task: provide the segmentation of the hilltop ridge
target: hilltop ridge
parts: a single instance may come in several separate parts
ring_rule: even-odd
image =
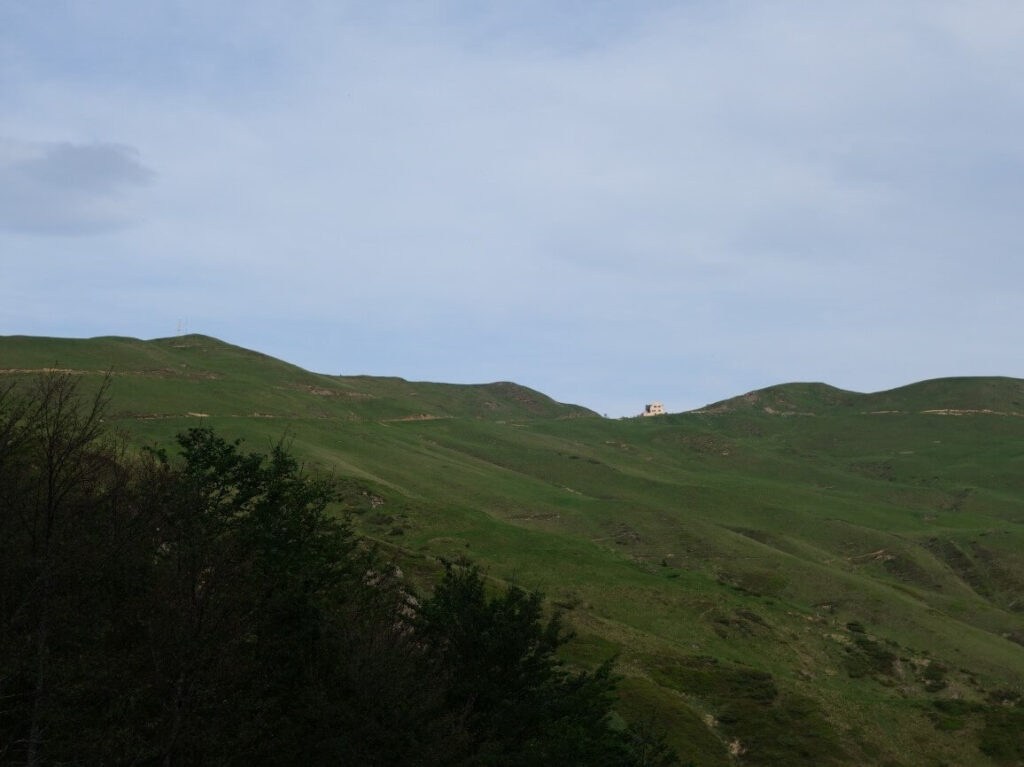
[[[267,414],[293,415],[329,412],[352,419],[418,417],[543,418],[600,417],[596,412],[580,405],[558,403],[543,393],[510,381],[470,384],[411,381],[396,376],[338,375],[311,372],[289,362],[200,333],[144,340],[119,335],[79,339],[17,335],[0,336],[0,374],[13,375],[57,368],[81,375],[101,375],[111,372],[114,377],[174,381],[231,379],[239,383],[256,378],[262,386],[258,400]],[[1024,415],[1024,380],[1007,377],[946,377],[912,383],[872,394],[849,391],[821,382],[793,382],[774,385],[710,403],[688,413],[714,415],[758,412],[781,416],[850,413],[880,414],[903,413]],[[207,407],[205,398],[184,412]],[[239,407],[253,398],[242,396],[233,400]],[[229,415],[248,415],[237,408]]]
[[[340,418],[349,420],[471,417],[478,418],[547,418],[598,417],[592,410],[576,405],[558,403],[543,393],[508,381],[479,384],[455,384],[408,381],[402,378],[364,375],[332,375],[315,373],[267,355],[200,334],[148,340],[111,336],[83,339],[37,338],[25,336],[0,337],[0,373],[12,375],[55,369],[92,377],[113,374],[112,390],[117,399],[126,403],[139,399],[160,407],[135,410],[139,416],[168,417],[198,413],[213,416],[235,416]],[[204,387],[190,386],[199,380],[210,384]],[[124,416],[134,411],[122,410]]]
[[[1007,377],[947,377],[928,380],[874,393],[861,393],[840,389],[824,383],[791,383],[775,385],[712,403],[690,412],[704,414],[761,412],[771,415],[816,415],[858,412],[869,414],[926,413],[955,415],[978,413],[1024,416],[1024,380]]]

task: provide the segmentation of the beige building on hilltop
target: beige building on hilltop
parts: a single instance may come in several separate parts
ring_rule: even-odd
[[[656,401],[645,405],[643,413],[641,415],[645,417],[665,414],[666,412],[661,402]]]

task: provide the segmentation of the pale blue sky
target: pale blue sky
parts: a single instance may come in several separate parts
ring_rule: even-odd
[[[155,2],[7,0],[0,7],[0,334],[168,336],[183,319],[187,327],[327,373],[366,373],[455,382],[513,380],[614,416],[635,413],[654,398],[678,411],[782,381],[815,380],[867,392],[943,375],[1024,375],[1019,343],[1024,277],[1024,7],[1018,0],[696,2]]]

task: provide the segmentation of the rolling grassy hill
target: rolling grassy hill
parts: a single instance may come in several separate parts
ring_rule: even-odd
[[[259,450],[287,435],[305,465],[337,475],[358,528],[393,551],[411,580],[430,579],[438,558],[470,557],[486,566],[492,577],[541,588],[579,634],[567,650],[567,660],[588,667],[618,653],[623,717],[654,722],[694,764],[1017,764],[1024,758],[1024,709],[1016,705],[1024,688],[1024,381],[1004,378],[939,379],[874,394],[856,394],[820,384],[786,384],[718,402],[697,411],[645,419],[608,420],[515,384],[445,385],[388,378],[320,375],[211,338],[196,335],[159,340],[0,338],[0,377],[11,381],[54,368],[70,371],[91,387],[111,373],[110,421],[139,444],[171,445],[174,433],[202,422]]]

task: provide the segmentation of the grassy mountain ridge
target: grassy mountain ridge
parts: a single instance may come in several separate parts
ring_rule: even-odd
[[[823,383],[791,383],[768,387],[707,405],[695,412],[716,414],[755,411],[783,415],[811,415],[834,414],[845,411],[856,411],[873,414],[920,413],[951,414],[983,413],[1024,416],[1024,381],[1006,377],[951,377],[924,381],[885,391],[865,394],[839,389]]]
[[[201,420],[259,447],[290,433],[294,451],[310,465],[330,470],[353,488],[348,504],[361,530],[398,553],[409,573],[429,573],[434,558],[467,555],[487,566],[492,576],[541,587],[579,633],[569,657],[584,666],[620,652],[623,717],[654,719],[696,764],[1011,764],[1023,757],[1014,704],[1024,684],[1024,419],[988,413],[1015,413],[1024,382],[1014,379],[939,379],[866,396],[811,383],[775,386],[696,411],[654,418],[608,420],[512,384],[465,386],[408,383],[399,379],[323,376],[200,335],[158,340],[0,338],[0,367],[9,379],[58,363],[91,383],[113,368],[111,417],[139,442],[167,444],[175,432]]]
[[[120,337],[77,339],[6,337],[0,343],[0,365],[10,374],[55,368],[92,376],[110,371],[116,399],[131,402],[142,392],[149,412],[138,410],[124,415],[166,417],[202,412],[212,416],[259,417],[314,417],[350,419],[420,417],[566,417],[597,416],[583,407],[559,404],[539,392],[508,382],[463,385],[405,381],[399,377],[335,376],[313,373],[265,355],[198,334],[146,341]]]

